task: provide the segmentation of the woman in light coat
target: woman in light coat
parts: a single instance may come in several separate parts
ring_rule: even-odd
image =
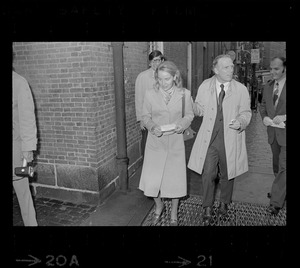
[[[143,107],[142,120],[149,132],[146,143],[145,156],[139,187],[143,191],[146,196],[153,197],[156,205],[154,217],[154,224],[157,223],[164,210],[164,204],[161,198],[172,198],[171,217],[170,225],[177,226],[177,214],[179,199],[187,194],[186,167],[185,148],[183,136],[183,131],[189,127],[194,116],[193,112],[190,92],[182,87],[181,76],[179,70],[173,62],[165,61],[159,65],[155,73],[156,83],[155,89],[146,91]],[[184,93],[185,95],[185,114],[182,119],[182,99]]]

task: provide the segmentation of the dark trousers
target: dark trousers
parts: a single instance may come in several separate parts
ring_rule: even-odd
[[[229,204],[231,201],[233,191],[234,179],[228,180],[226,159],[225,148],[223,133],[220,134],[218,134],[210,145],[208,149],[205,161],[202,175],[203,189],[203,207],[213,206],[214,201],[215,187],[216,185],[215,180],[217,176],[219,166],[220,178],[220,201]]]
[[[271,146],[273,157],[273,170],[275,177],[275,179],[272,185],[271,194],[270,204],[281,208],[283,207],[286,196],[286,146],[280,146],[275,138]]]
[[[148,131],[146,128],[143,130],[141,130],[142,135],[141,144],[141,154],[144,158],[145,148],[146,143],[147,139]]]

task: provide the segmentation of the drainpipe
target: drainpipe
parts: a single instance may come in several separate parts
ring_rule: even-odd
[[[114,79],[115,98],[116,120],[117,144],[117,162],[119,174],[121,190],[126,192],[128,189],[128,164],[129,160],[127,156],[126,130],[125,105],[125,98],[124,77],[123,54],[123,48],[124,42],[111,42],[113,51],[113,57]]]

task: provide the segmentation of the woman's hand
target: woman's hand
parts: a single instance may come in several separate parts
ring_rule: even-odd
[[[162,132],[160,126],[156,125],[152,127],[150,131],[151,133],[158,137],[162,136],[163,133]]]
[[[184,130],[182,126],[178,125],[176,125],[176,127],[174,131],[175,133],[179,134],[183,133]]]

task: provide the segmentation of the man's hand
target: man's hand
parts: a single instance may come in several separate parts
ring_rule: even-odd
[[[286,115],[278,115],[273,118],[273,123],[276,124],[280,124],[282,122],[286,121]]]
[[[192,106],[194,114],[194,115],[199,116],[200,116],[200,112],[198,106],[199,105],[195,102],[192,102]]]
[[[27,162],[27,163],[32,161],[33,159],[33,152],[31,151],[24,151],[23,154],[23,158],[25,158]]]
[[[264,116],[263,123],[265,126],[269,126],[272,125],[273,122],[271,118],[267,116],[265,118]]]
[[[230,128],[232,129],[239,130],[241,126],[241,124],[238,120],[234,119],[233,119],[229,125]]]

